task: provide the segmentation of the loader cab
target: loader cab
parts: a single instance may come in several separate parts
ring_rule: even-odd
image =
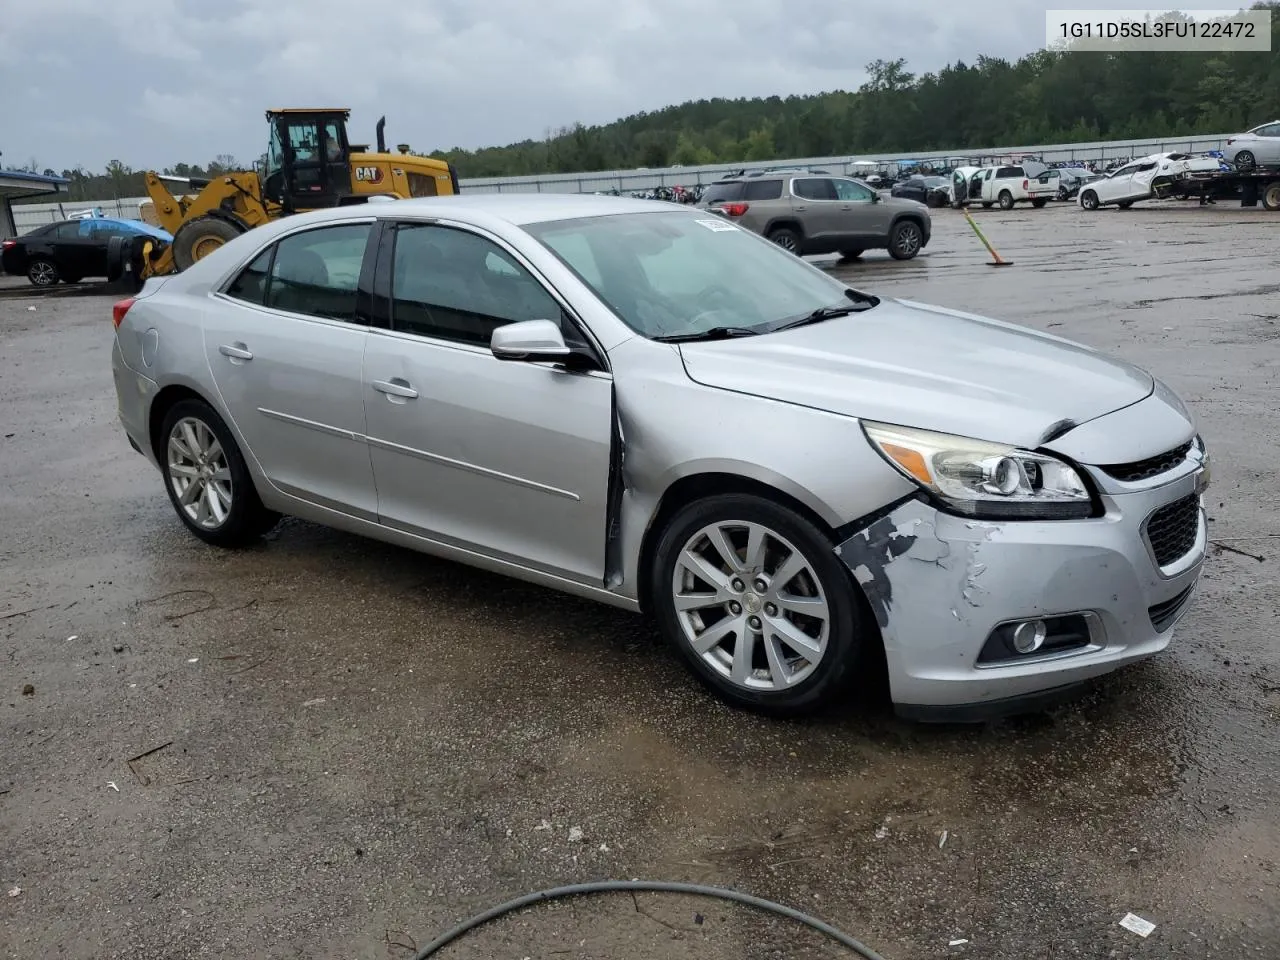
[[[346,133],[346,121],[350,112],[344,109],[316,110],[283,109],[267,111],[270,135],[263,189],[266,199],[280,203],[288,213],[342,205],[352,194],[350,159],[351,150]]]

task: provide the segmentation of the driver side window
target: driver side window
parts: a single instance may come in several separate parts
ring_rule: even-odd
[[[834,180],[837,198],[842,201],[856,201],[869,202],[873,198],[870,190],[851,180]]]
[[[565,328],[560,305],[545,287],[496,243],[464,230],[425,224],[402,223],[396,229],[392,276],[392,329],[460,343],[487,346],[495,329],[508,323],[538,319],[552,320]]]

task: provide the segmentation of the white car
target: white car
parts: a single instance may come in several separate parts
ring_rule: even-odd
[[[1163,188],[1178,182],[1209,179],[1218,175],[1224,167],[1219,159],[1207,156],[1197,157],[1181,153],[1160,153],[1141,158],[1124,165],[1101,179],[1093,181],[1082,187],[1078,196],[1078,204],[1086,210],[1097,210],[1100,206],[1115,205],[1123,209],[1136,202],[1165,195]]]
[[[1280,120],[1255,127],[1247,132],[1227,139],[1223,156],[1243,171],[1248,171],[1260,166],[1280,165]]]

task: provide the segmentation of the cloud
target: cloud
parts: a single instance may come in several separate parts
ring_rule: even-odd
[[[39,4],[0,0],[6,6],[0,36],[0,89],[35,91],[8,99],[0,149],[12,157],[36,156],[43,166],[99,168],[113,157],[139,168],[208,160],[219,153],[254,158],[266,148],[265,108],[272,106],[351,106],[354,140],[370,140],[377,117],[387,115],[389,139],[423,149],[504,144],[578,122],[593,124],[691,99],[798,94],[857,87],[865,79],[864,66],[874,59],[904,57],[915,74],[985,54],[1014,59],[1043,45],[1044,7],[1025,0],[856,4],[841,0],[616,0],[607,8],[588,0],[430,0],[392,8],[349,0],[46,0]],[[1095,6],[1124,6],[1123,0],[1095,0]]]

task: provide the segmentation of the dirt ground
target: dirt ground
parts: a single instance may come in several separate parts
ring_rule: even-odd
[[[494,903],[553,884],[608,878],[672,879],[728,886],[812,912],[894,959],[1280,958],[1280,649],[1280,509],[1277,399],[1280,395],[1279,214],[1173,203],[1087,214],[1072,206],[975,213],[1011,268],[995,269],[959,213],[936,211],[934,240],[919,260],[902,265],[878,253],[836,270],[857,286],[1014,320],[1116,352],[1172,383],[1198,414],[1214,458],[1210,555],[1200,596],[1165,655],[1114,675],[1081,700],[1051,713],[979,727],[917,727],[861,707],[818,721],[782,723],[731,711],[700,691],[640,618],[308,524],[286,521],[259,549],[233,554],[201,545],[174,518],[157,473],[129,448],[117,423],[109,365],[111,299],[96,292],[34,297],[24,281],[0,280],[0,956],[15,958],[289,957],[406,960],[442,930]],[[443,958],[783,958],[849,956],[796,925],[716,902],[644,893],[574,901],[535,909],[482,928],[438,955]],[[1116,925],[1129,910],[1157,925],[1145,940]]]

